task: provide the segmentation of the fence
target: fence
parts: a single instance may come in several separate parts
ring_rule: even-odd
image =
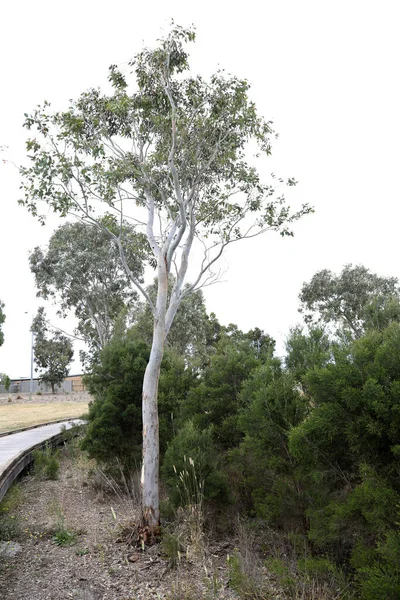
[[[65,380],[59,387],[55,385],[55,392],[61,392],[84,391],[84,387],[81,381],[77,380]],[[30,393],[30,387],[31,383],[30,380],[23,380],[23,381],[11,384],[9,388],[8,393],[23,393],[25,394]],[[51,386],[42,383],[37,380],[32,380],[32,393],[42,392],[43,393],[51,393]],[[0,393],[7,393],[6,390],[4,385],[0,385]]]

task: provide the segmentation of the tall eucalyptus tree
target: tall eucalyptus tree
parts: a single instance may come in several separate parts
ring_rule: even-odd
[[[273,230],[283,235],[293,235],[289,225],[311,211],[307,204],[292,213],[282,194],[276,194],[276,183],[294,185],[295,180],[262,182],[256,168],[248,162],[249,152],[257,147],[259,154],[265,157],[271,154],[272,124],[258,115],[255,104],[249,98],[249,82],[218,70],[209,80],[189,73],[187,44],[195,39],[194,30],[174,26],[169,34],[153,49],[144,49],[130,62],[126,74],[113,65],[108,75],[113,90],[107,95],[94,88],[84,93],[63,112],[52,112],[48,103],[26,115],[25,126],[36,133],[27,143],[31,164],[21,169],[25,196],[20,202],[43,221],[39,205],[43,201],[62,216],[72,214],[107,231],[119,249],[121,261],[132,282],[148,302],[154,321],[152,347],[143,383],[143,449],[142,498],[144,523],[156,527],[159,521],[159,457],[157,396],[160,367],[166,340],[178,308],[184,297],[203,286],[212,283],[218,276],[217,261],[229,244]],[[124,250],[122,229],[116,234],[98,219],[103,210],[118,217],[121,224],[126,220],[145,233],[155,266],[157,281],[157,294],[154,302],[130,268]],[[173,289],[168,293],[169,274],[175,277]]]

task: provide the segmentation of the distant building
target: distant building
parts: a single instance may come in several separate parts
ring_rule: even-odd
[[[83,374],[80,374],[76,375],[70,375],[63,381],[66,382],[72,381],[72,387],[71,391],[76,392],[82,392],[86,389],[83,382]]]

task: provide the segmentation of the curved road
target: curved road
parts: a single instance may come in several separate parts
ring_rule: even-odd
[[[61,437],[61,430],[64,425],[68,430],[75,424],[83,422],[78,419],[59,422],[28,429],[0,437],[0,502],[13,481],[23,469],[32,460],[31,451],[42,445],[47,441],[55,441]]]

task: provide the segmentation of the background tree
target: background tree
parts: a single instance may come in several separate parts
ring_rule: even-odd
[[[305,379],[305,375],[314,368],[320,368],[324,366],[329,362],[332,352],[332,343],[323,329],[319,327],[311,326],[307,329],[300,326],[296,326],[291,329],[285,345],[286,351],[285,364],[287,368],[295,378],[296,382],[301,384],[304,392],[306,390]]]
[[[133,290],[131,281],[121,263],[117,245],[107,232],[91,223],[76,222],[63,224],[53,234],[46,249],[36,247],[30,255],[30,267],[35,276],[35,282],[38,289],[37,295],[45,299],[51,299],[57,304],[59,316],[65,317],[69,311],[73,311],[78,321],[76,334],[85,340],[89,348],[89,356],[92,360],[97,356],[100,349],[104,348],[111,338],[115,322],[122,312],[129,313],[137,296],[137,292]],[[146,245],[142,235],[136,233],[130,225],[124,223],[121,230],[121,237],[128,266],[139,280],[143,273]],[[119,226],[114,217],[107,216],[100,221],[113,231],[118,232]]]
[[[257,358],[262,358],[266,359],[272,357],[274,352],[276,343],[274,339],[259,328],[257,326],[255,329],[249,330],[245,336],[248,339],[255,350]]]
[[[4,305],[4,304],[0,299],[0,346],[3,344],[4,340],[4,335],[2,331],[2,324],[4,323],[5,319],[5,315],[3,311]]]
[[[228,244],[272,230],[284,235],[293,235],[289,225],[311,211],[307,205],[292,213],[283,196],[275,195],[275,183],[262,183],[255,167],[247,162],[249,143],[266,157],[271,153],[271,139],[274,134],[271,123],[259,116],[250,98],[248,81],[218,71],[207,81],[200,76],[190,76],[186,44],[195,38],[194,30],[173,27],[171,33],[159,42],[155,49],[143,49],[129,64],[137,82],[134,88],[129,86],[130,80],[115,66],[111,66],[109,78],[114,91],[106,96],[94,88],[83,94],[66,112],[50,113],[48,103],[26,116],[25,126],[38,132],[27,144],[31,166],[21,169],[25,198],[20,202],[41,219],[37,205],[43,201],[62,216],[73,214],[106,230],[118,246],[122,262],[133,282],[148,301],[154,320],[152,346],[143,384],[143,520],[152,526],[159,524],[159,458],[157,398],[159,377],[165,342],[180,304],[184,297],[217,278],[216,263]],[[132,207],[129,221],[145,232],[156,268],[157,300],[153,302],[136,276],[129,268],[121,238],[98,220],[103,208],[122,219]],[[199,248],[199,263],[191,269],[192,283],[186,287],[190,257],[195,246]],[[174,286],[169,296],[168,283],[171,272],[175,277]],[[289,179],[286,183],[294,186],[295,180]]]
[[[307,323],[318,323],[327,324],[333,327],[336,334],[345,339],[352,339],[359,338],[364,332],[368,324],[374,326],[385,327],[390,319],[399,315],[400,311],[398,307],[400,297],[397,277],[381,277],[372,273],[365,267],[360,265],[354,266],[350,264],[345,266],[340,274],[336,275],[326,269],[318,272],[314,275],[309,283],[304,283],[299,296],[301,303],[300,313],[302,312]]]
[[[51,385],[53,395],[54,394],[56,385],[60,385],[67,376],[69,371],[68,367],[72,360],[73,356],[72,341],[57,330],[50,339],[45,313],[43,307],[41,307],[33,321],[31,329],[35,336],[34,349],[34,359],[37,366],[36,371],[45,369],[44,373],[40,373],[40,380],[47,384]]]
[[[7,391],[8,393],[11,382],[10,377],[4,373],[0,373],[0,384],[3,385],[4,385],[6,393]]]

